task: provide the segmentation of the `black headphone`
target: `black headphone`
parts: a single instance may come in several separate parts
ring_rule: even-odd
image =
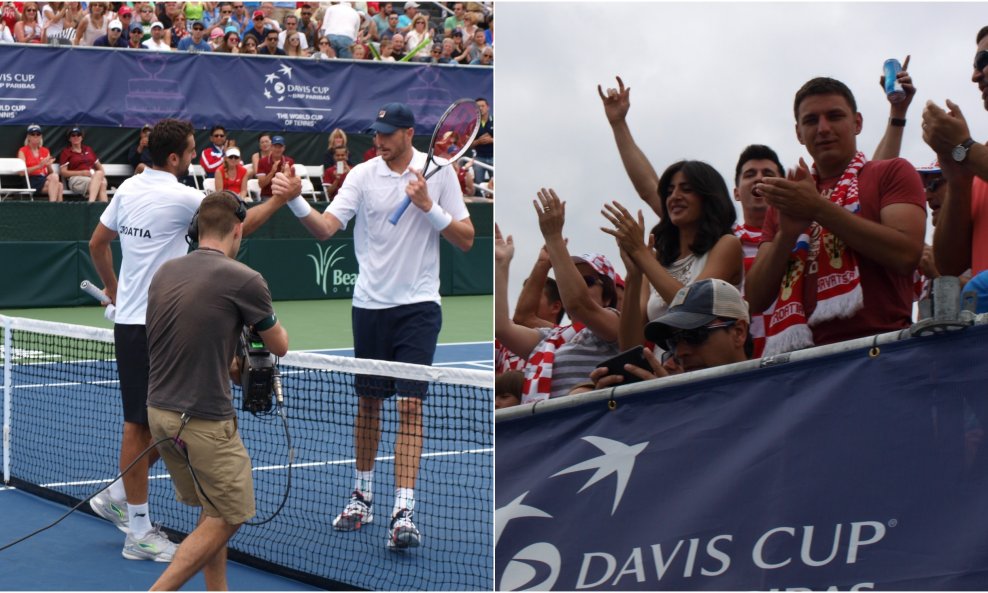
[[[228,190],[224,190],[215,193],[225,195],[237,201],[237,205],[234,213],[240,222],[244,222],[247,215],[247,207],[245,202],[236,194]],[[186,240],[189,245],[198,242],[199,237],[198,218],[200,210],[197,208],[188,227],[187,231]]]

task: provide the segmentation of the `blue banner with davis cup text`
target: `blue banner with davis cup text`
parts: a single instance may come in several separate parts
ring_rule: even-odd
[[[191,120],[197,129],[221,124],[229,129],[328,133],[337,126],[348,132],[364,132],[382,104],[397,101],[409,104],[416,116],[416,134],[431,134],[440,116],[453,101],[462,98],[491,97],[493,90],[493,68],[397,64],[276,57],[136,50],[0,45],[0,125],[67,125],[135,128],[168,117]]]
[[[988,418],[988,325],[949,335],[910,339],[883,346],[877,354],[864,349],[728,375],[618,398],[615,410],[599,401],[496,422],[496,587],[501,590],[914,590],[985,589],[988,584],[988,459],[984,431]]]

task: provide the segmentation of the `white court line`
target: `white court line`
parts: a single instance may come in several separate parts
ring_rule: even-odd
[[[422,454],[422,458],[442,457],[458,455],[465,455],[493,453],[493,448],[483,448],[458,451],[451,451]],[[72,482],[60,482],[44,484],[41,487],[50,488],[55,488],[73,486],[88,486],[105,484],[114,478],[104,478],[106,479],[76,481]],[[356,459],[347,459],[332,461],[312,462],[292,464],[292,469],[309,468],[351,464],[355,463]],[[288,464],[282,465],[261,466],[252,468],[252,472],[279,470],[288,469]],[[170,474],[165,473],[149,476],[150,480],[170,479]],[[380,456],[375,458],[375,461],[393,461],[395,456]]]

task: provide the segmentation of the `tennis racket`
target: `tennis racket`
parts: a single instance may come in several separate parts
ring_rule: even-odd
[[[459,99],[447,109],[438,122],[431,139],[423,175],[427,180],[443,167],[461,158],[469,149],[479,130],[480,124],[480,113],[473,99]],[[388,220],[392,225],[396,224],[411,203],[411,199],[407,195],[393,212]],[[435,165],[431,171],[429,165]]]
[[[81,290],[82,290],[91,296],[102,304],[106,305],[104,315],[108,320],[113,321],[115,320],[115,307],[107,295],[93,284],[87,280],[83,280],[80,285]]]

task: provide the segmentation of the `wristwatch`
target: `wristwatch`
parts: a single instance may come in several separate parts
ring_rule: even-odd
[[[952,159],[959,163],[963,162],[967,157],[970,148],[975,142],[972,138],[968,138],[960,144],[954,147],[951,152]]]

